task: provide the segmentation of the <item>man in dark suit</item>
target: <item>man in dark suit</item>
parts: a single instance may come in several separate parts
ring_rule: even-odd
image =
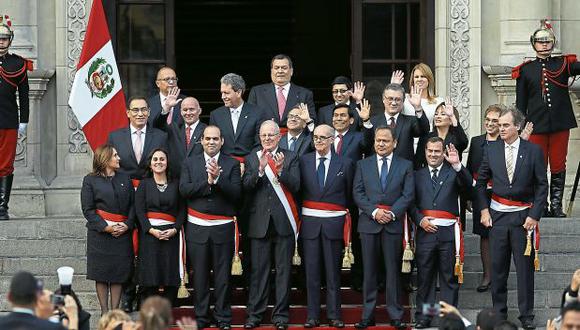
[[[335,131],[332,147],[333,151],[338,155],[346,157],[355,162],[363,158],[364,155],[367,155],[373,152],[372,140],[373,130],[364,128],[362,132],[354,130],[355,114],[356,110],[353,110],[345,104],[338,104],[333,107],[332,126]]]
[[[333,81],[331,85],[331,89],[333,100],[335,102],[322,107],[318,110],[317,124],[326,124],[332,127],[333,111],[335,106],[339,104],[345,104],[354,111],[352,129],[357,131],[360,130],[361,120],[356,111],[357,105],[361,102],[364,95],[365,85],[361,82],[355,82],[353,91],[353,85],[349,78],[342,76],[337,76]]]
[[[306,122],[301,118],[302,110],[300,107],[294,107],[289,113],[287,122],[288,130],[287,134],[283,134],[279,144],[281,148],[295,152],[299,157],[313,150],[311,135],[310,131],[306,126]]]
[[[238,259],[237,251],[238,233],[236,219],[242,188],[239,162],[229,156],[222,153],[220,149],[224,142],[218,127],[210,125],[204,129],[201,141],[203,148],[203,153],[187,158],[184,162],[180,179],[180,191],[182,196],[187,199],[188,211],[188,222],[186,226],[186,239],[189,258],[194,272],[195,308],[197,323],[200,329],[208,327],[210,323],[209,309],[210,305],[210,296],[209,285],[210,269],[214,272],[215,302],[214,315],[220,329],[230,329],[232,316],[231,307],[231,296],[230,275],[232,271],[232,260]]]
[[[31,274],[27,272],[19,272],[12,278],[9,291],[7,297],[13,307],[13,311],[7,315],[0,318],[0,329],[38,330],[37,329],[57,330],[66,329],[59,323],[54,323],[35,316],[35,309],[38,300],[43,293],[42,284]],[[76,320],[71,320],[78,324],[78,315],[70,315]]]
[[[391,83],[386,86],[383,92],[383,102],[385,109],[385,113],[376,115],[369,119],[370,113],[370,106],[366,112],[361,108],[360,116],[364,127],[369,129],[374,127],[383,126],[392,127],[395,133],[394,137],[397,142],[397,146],[394,152],[395,155],[411,161],[414,159],[414,137],[426,136],[429,132],[429,123],[427,118],[424,114],[422,108],[418,109],[415,116],[411,116],[402,114],[403,107],[405,96],[404,88],[400,84]]]
[[[248,103],[254,104],[263,109],[264,109],[266,118],[273,120],[282,127],[286,127],[287,120],[289,111],[298,104],[303,103],[307,105],[311,120],[316,119],[316,114],[312,91],[300,86],[291,83],[291,79],[293,74],[293,66],[292,61],[288,55],[280,54],[273,57],[271,61],[271,77],[272,83],[255,86],[251,89],[248,99]]]
[[[168,124],[166,120],[173,103],[178,103],[177,96],[170,93],[167,98],[162,112],[154,121],[154,126],[161,129],[168,133],[168,146],[169,168],[173,177],[179,178],[182,163],[184,159],[192,156],[192,155],[201,153],[203,149],[200,143],[200,138],[204,130],[207,125],[199,120],[202,110],[197,99],[193,97],[187,97],[182,100],[180,110],[182,119]]]
[[[147,124],[150,113],[150,109],[146,100],[141,97],[135,97],[130,99],[127,111],[127,116],[129,119],[129,126],[109,133],[108,141],[118,152],[120,159],[120,172],[130,175],[132,179],[140,180],[145,174],[149,165],[147,161],[150,152],[157,148],[167,148],[167,135],[166,133]]]
[[[247,307],[249,316],[243,328],[250,329],[259,326],[267,307],[270,288],[271,254],[273,250],[276,273],[275,278],[275,299],[272,314],[272,321],[279,330],[287,328],[289,319],[289,303],[291,262],[295,251],[295,246],[299,219],[294,196],[300,188],[300,180],[299,165],[297,155],[293,152],[279,148],[280,130],[276,122],[268,120],[261,124],[260,133],[261,149],[256,149],[245,158],[246,168],[243,178],[244,191],[249,198],[247,202],[249,225],[248,236],[251,241],[251,272],[249,297]]]
[[[546,203],[547,187],[546,169],[542,151],[540,147],[518,137],[518,131],[524,124],[524,115],[514,107],[500,111],[499,123],[501,140],[484,148],[484,156],[478,172],[476,188],[478,202],[482,205],[489,205],[481,210],[481,221],[484,226],[491,227],[489,235],[490,239],[492,267],[491,278],[492,299],[494,308],[505,317],[507,317],[507,284],[512,254],[516,267],[518,294],[519,318],[524,329],[533,329],[534,287],[534,265],[537,261],[537,251],[531,254],[532,241],[538,240],[537,228]],[[487,198],[487,184],[490,179],[493,183],[491,201]]]
[[[399,301],[401,290],[400,278],[403,247],[403,242],[408,243],[404,236],[405,213],[414,199],[414,189],[413,166],[412,162],[395,155],[393,151],[397,145],[392,127],[378,127],[375,131],[374,143],[375,155],[364,159],[357,163],[353,185],[353,197],[361,212],[358,225],[362,248],[364,277],[363,282],[363,307],[362,320],[354,325],[357,329],[363,329],[374,325],[374,311],[376,306],[377,290],[377,260],[382,249],[386,273],[386,285],[387,289],[386,303],[392,326],[400,328],[403,315],[403,309]]]
[[[167,98],[170,92],[180,91],[177,86],[178,79],[174,70],[170,67],[164,66],[158,70],[155,83],[159,90],[159,92],[149,97],[147,101],[150,107],[149,125],[153,126],[155,122],[153,122],[162,111]],[[171,115],[165,117],[167,124],[171,124],[173,122],[179,121],[181,117],[180,112],[181,103],[175,103],[173,106],[169,107],[169,114]],[[186,95],[178,94],[178,99],[184,99]]]
[[[447,147],[447,155],[444,149],[444,140],[438,137],[432,137],[427,140],[424,152],[428,165],[414,173],[415,191],[415,202],[411,207],[410,214],[417,226],[415,258],[417,263],[418,279],[418,289],[416,299],[416,328],[426,328],[430,326],[431,316],[422,314],[423,303],[431,304],[435,303],[436,274],[439,274],[440,295],[439,299],[457,307],[459,284],[458,277],[462,278],[462,273],[454,274],[454,267],[462,267],[460,255],[461,240],[457,241],[456,235],[461,235],[459,216],[458,198],[461,193],[466,193],[472,184],[472,178],[467,169],[462,166],[457,150],[452,144]]]
[[[350,243],[351,228],[350,215],[348,208],[351,204],[352,194],[353,162],[348,158],[342,157],[332,152],[331,147],[334,137],[334,128],[324,124],[318,126],[314,131],[314,143],[316,151],[305,155],[300,158],[300,167],[302,187],[301,194],[303,202],[302,215],[303,215],[300,234],[303,244],[304,258],[306,273],[308,303],[307,320],[303,327],[312,328],[320,325],[320,305],[321,277],[326,276],[326,299],[327,315],[330,327],[343,328],[345,323],[341,320],[340,285],[342,253],[345,240]],[[320,267],[324,263],[324,274]],[[345,232],[349,233],[345,239]]]
[[[259,145],[259,131],[260,125],[264,119],[264,114],[261,108],[255,105],[249,103],[245,103],[242,97],[246,87],[245,82],[241,76],[234,73],[230,73],[223,76],[220,81],[221,85],[221,96],[224,106],[213,110],[210,115],[210,125],[214,125],[219,127],[222,133],[224,141],[222,148],[222,152],[234,157],[242,162],[244,157],[251,152],[251,150]],[[244,170],[242,165],[242,174]]]

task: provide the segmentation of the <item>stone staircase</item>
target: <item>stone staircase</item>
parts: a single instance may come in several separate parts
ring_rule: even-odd
[[[21,270],[29,270],[43,280],[46,288],[55,289],[59,286],[55,271],[59,266],[68,265],[75,269],[73,288],[79,296],[84,308],[94,315],[92,322],[94,326],[100,313],[93,282],[85,279],[86,270],[85,221],[82,217],[58,218],[16,219],[9,221],[0,221],[0,311],[4,312],[10,309],[6,296],[12,275]],[[541,223],[542,241],[540,261],[542,269],[536,273],[535,282],[536,292],[535,297],[536,319],[538,326],[543,326],[548,318],[556,316],[558,312],[562,291],[569,283],[573,271],[580,266],[580,217],[570,219],[543,219]],[[460,292],[460,310],[468,319],[474,320],[479,309],[491,306],[491,293],[479,293],[474,290],[481,278],[481,269],[478,251],[479,247],[478,237],[471,234],[470,219],[466,233],[465,281]],[[342,295],[343,305],[343,318],[348,326],[359,320],[362,294],[348,288],[350,276],[349,271],[344,270]],[[291,323],[298,325],[304,323],[306,316],[306,294],[301,290],[293,288],[291,298]],[[241,325],[245,319],[245,303],[248,293],[242,288],[236,288],[233,293],[234,315],[234,325]],[[513,265],[508,285],[509,297],[510,319],[517,320],[516,278]],[[381,293],[376,313],[378,328],[384,329],[389,321],[384,308],[384,297]],[[193,315],[192,298],[183,300],[184,306],[173,311],[175,315]],[[413,311],[414,293],[406,297],[407,322]],[[264,324],[264,329],[268,328],[268,324]],[[270,319],[266,316],[265,321]]]

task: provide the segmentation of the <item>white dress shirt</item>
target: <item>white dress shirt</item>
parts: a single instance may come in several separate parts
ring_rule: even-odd
[[[329,151],[326,155],[320,156],[318,152],[316,152],[316,163],[315,161],[316,166],[316,170],[317,170],[319,165],[320,165],[320,159],[321,157],[325,157],[324,163],[325,169],[324,182],[326,182],[327,174],[328,174],[329,166],[332,155],[331,151],[329,149]]]
[[[137,138],[137,133],[136,135],[137,128],[136,128],[131,125],[130,126],[131,138],[133,150],[135,150],[135,146]],[[145,125],[141,130],[141,142],[142,140],[141,148],[141,152],[142,158],[144,157],[143,153],[145,142],[146,137],[146,133],[147,125]]]
[[[519,150],[520,142],[521,142],[519,137],[510,145],[508,145],[506,141],[505,144],[505,150],[504,148],[506,163],[507,165],[508,150],[508,146],[512,146],[513,148],[513,158],[512,156],[514,171],[514,175],[516,166],[518,152]]]
[[[344,136],[348,133],[349,129],[348,129],[342,133],[339,133],[339,132],[335,130],[335,136],[334,143],[333,141],[335,152],[337,149],[339,141],[344,139]],[[340,134],[342,135],[342,139],[337,136]],[[344,144],[344,141],[343,142]]]
[[[244,102],[243,102],[236,108],[229,108],[233,129],[234,134],[236,133],[239,120]]]
[[[282,86],[281,86],[274,84],[274,91],[276,96],[277,96],[279,89],[279,87],[281,87],[283,88],[282,92],[286,100],[287,103],[288,99],[288,96],[291,83],[290,82],[286,84]]]

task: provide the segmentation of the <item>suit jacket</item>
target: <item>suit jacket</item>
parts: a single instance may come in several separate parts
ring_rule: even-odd
[[[462,166],[460,171],[456,172],[449,163],[444,162],[438,175],[438,186],[433,190],[430,168],[427,166],[419,170],[414,173],[415,193],[415,201],[412,205],[409,213],[418,227],[417,232],[421,240],[437,240],[437,235],[430,235],[420,227],[420,223],[424,215],[421,210],[439,210],[448,212],[458,217],[460,213],[458,203],[458,199],[460,194],[468,190],[472,184],[472,177],[467,169]],[[441,231],[440,239],[451,241],[454,239],[453,230]]]
[[[60,324],[50,322],[50,321],[41,319],[33,315],[17,312],[12,312],[7,315],[0,318],[0,329],[28,330],[64,330],[65,328]]]
[[[187,206],[199,212],[209,214],[229,216],[236,216],[242,192],[240,165],[239,162],[222,152],[219,156],[218,161],[218,165],[223,169],[215,185],[209,185],[207,181],[208,177],[205,167],[206,163],[203,153],[195,155],[185,160],[182,166],[179,189],[183,198],[187,199]],[[188,222],[186,225],[187,240],[202,244],[206,243],[210,237],[214,243],[218,244],[234,240],[234,228],[233,224],[220,225],[214,226],[199,226]]]
[[[302,200],[307,200],[337,204],[348,208],[352,202],[352,182],[354,174],[354,163],[348,158],[339,156],[333,153],[331,157],[329,166],[326,177],[324,188],[320,188],[317,177],[316,152],[312,152],[305,155],[300,158],[301,188],[301,194]],[[344,216],[333,218],[319,218],[303,216],[300,231],[300,237],[307,239],[315,238],[322,232],[328,239],[343,239]]]
[[[414,198],[414,185],[413,166],[411,162],[398,156],[393,156],[387,176],[387,186],[385,191],[382,190],[377,163],[377,156],[373,155],[357,162],[353,186],[353,198],[362,213],[359,215],[358,232],[371,234],[378,233],[383,230],[393,234],[403,233],[403,218]],[[373,219],[372,214],[379,204],[391,206],[391,210],[395,215],[395,220],[386,224],[380,224]]]
[[[243,105],[239,118],[237,129],[235,135],[232,124],[230,109],[223,106],[212,111],[210,115],[210,125],[215,125],[219,127],[224,141],[221,151],[226,154],[243,157],[260,144],[259,135],[260,126],[264,119],[264,114],[262,109],[252,104],[246,102]]]
[[[332,127],[333,110],[335,106],[335,102],[322,107],[318,111],[318,117],[317,124],[326,124]],[[351,109],[354,116],[354,122],[349,129],[359,131],[361,126],[362,122],[358,113],[357,108],[357,104],[351,100],[349,104],[349,108]]]
[[[489,206],[489,201],[486,191],[487,181],[492,178],[493,184],[492,191],[499,196],[510,200],[533,203],[532,207],[529,211],[529,216],[539,221],[546,205],[547,189],[547,171],[544,162],[543,153],[540,147],[526,140],[520,139],[520,145],[518,151],[512,183],[509,182],[506,166],[505,155],[505,141],[500,141],[488,145],[484,149],[483,159],[479,168],[476,189],[477,197],[479,205],[484,205]]]
[[[300,157],[301,156],[314,150],[312,142],[312,133],[306,127],[295,142],[294,152]],[[288,133],[283,135],[279,143],[279,147],[284,149],[289,150],[288,145],[289,135]]]
[[[157,117],[161,114],[162,108],[161,100],[159,92],[149,97],[147,101],[150,108],[150,112],[148,122],[149,126],[154,126],[154,122]],[[173,108],[172,119],[172,123],[182,121],[181,112],[181,101]],[[187,95],[180,94],[177,99],[184,99]],[[167,120],[167,117],[164,118]]]
[[[207,125],[199,121],[192,135],[189,147],[186,147],[186,138],[185,134],[186,126],[184,120],[173,121],[168,126],[166,120],[168,114],[164,115],[159,115],[154,121],[154,127],[161,129],[167,133],[167,142],[168,148],[169,166],[172,177],[179,178],[181,167],[184,159],[190,157],[195,154],[199,154],[203,152],[203,149],[201,145],[201,136],[204,130]]]
[[[351,161],[355,162],[363,158],[364,155],[368,155],[373,153],[373,147],[374,143],[373,138],[373,130],[364,128],[362,132],[353,130],[351,125],[351,127],[343,137],[343,141],[340,156],[348,157]],[[333,152],[337,152],[336,151],[333,143],[332,148]],[[335,139],[339,139],[336,136]]]
[[[293,107],[300,103],[304,103],[307,104],[311,120],[316,120],[316,114],[312,91],[303,87],[291,83],[282,120],[280,120],[276,93],[276,88],[273,82],[252,87],[248,99],[248,103],[254,104],[263,109],[264,109],[266,119],[271,119],[277,122],[281,127],[286,127],[286,124],[288,113]]]
[[[576,119],[573,110],[568,89],[568,83],[569,77],[576,75],[580,75],[580,63],[575,60],[565,60],[567,56],[552,56],[545,59],[536,59],[526,63],[520,67],[516,83],[516,105],[526,116],[526,120],[534,124],[534,134],[548,133],[566,130],[577,127]],[[549,71],[557,72],[564,68],[559,76],[554,78],[561,86],[544,77],[544,68]],[[542,92],[542,87],[546,87],[546,93],[545,98]]]
[[[258,173],[259,161],[255,150],[245,157],[245,172],[243,178],[243,184],[245,195],[248,199],[247,203],[249,224],[248,237],[253,238],[264,238],[267,234],[271,219],[275,230],[277,234],[284,236],[293,234],[288,217],[269,180],[265,174],[261,178]],[[298,158],[295,153],[278,147],[278,152],[282,152],[285,156],[282,172],[278,179],[292,194],[296,202],[296,195],[300,188],[300,176]]]
[[[395,132],[395,138],[397,141],[397,146],[394,152],[395,155],[411,161],[414,159],[414,137],[420,137],[428,134],[429,130],[429,122],[426,115],[424,113],[419,119],[415,116],[410,116],[400,113],[398,119],[397,117]],[[380,126],[387,126],[387,121],[384,113],[380,113],[370,118],[373,128]]]
[[[135,179],[140,179],[144,177],[149,166],[147,163],[148,157],[152,150],[159,148],[167,149],[167,134],[164,132],[151,126],[147,126],[142,156],[140,161],[138,164],[134,153],[131,136],[131,132],[129,127],[119,129],[110,133],[108,139],[108,143],[114,146],[117,151],[120,158],[120,167],[119,172],[128,174]]]

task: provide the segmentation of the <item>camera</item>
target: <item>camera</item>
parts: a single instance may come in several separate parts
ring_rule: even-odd
[[[50,298],[51,304],[55,305],[56,306],[64,306],[64,295],[52,294]]]
[[[424,303],[423,306],[422,310],[422,314],[428,316],[438,316],[440,312],[441,306],[439,303],[434,303],[432,304],[428,303]]]

